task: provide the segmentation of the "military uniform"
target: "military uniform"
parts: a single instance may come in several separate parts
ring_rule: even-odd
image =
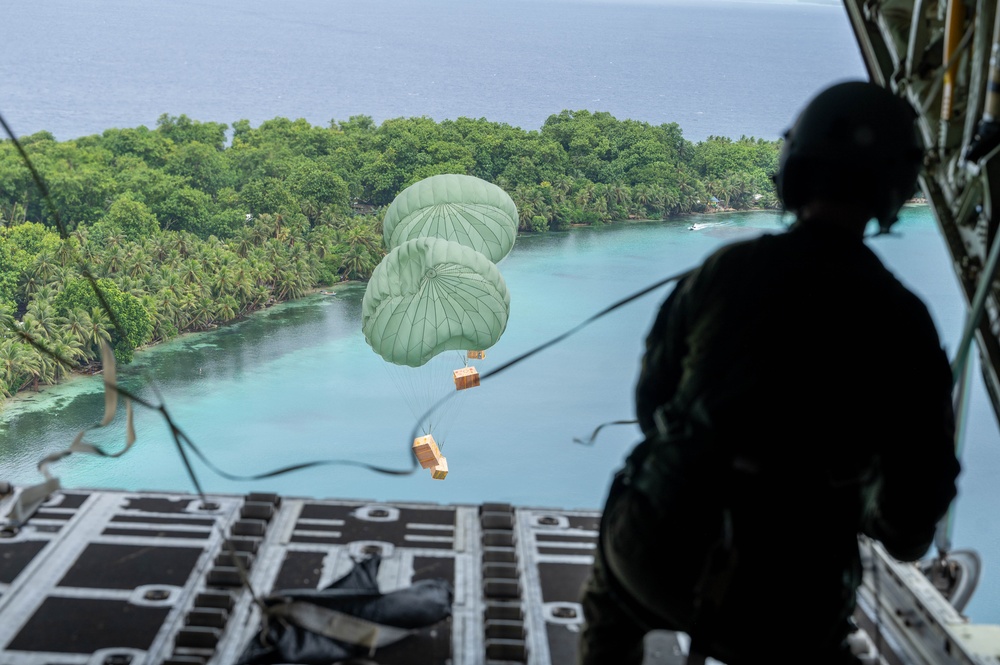
[[[637,417],[646,437],[618,475],[606,505],[600,552],[583,597],[587,625],[581,641],[581,663],[640,663],[645,629],[664,628],[693,633],[708,653],[729,663],[790,662],[850,662],[844,645],[861,575],[856,535],[862,532],[879,539],[896,558],[915,561],[931,546],[935,527],[954,497],[959,464],[955,456],[950,367],[926,307],[884,268],[862,239],[837,226],[818,219],[783,232],[723,247],[676,287],[662,307],[650,332],[636,393]]]

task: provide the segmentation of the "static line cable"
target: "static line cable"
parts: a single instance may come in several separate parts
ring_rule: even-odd
[[[416,470],[416,459],[411,460],[411,469],[393,469],[351,460],[325,460],[302,463],[259,474],[244,476],[229,474],[212,463],[175,422],[153,383],[160,404],[155,404],[121,388],[116,381],[111,381],[117,394],[153,411],[158,411],[166,422],[188,476],[203,502],[207,499],[193,467],[185,446],[212,471],[225,478],[232,480],[260,480],[307,468],[332,465],[354,466],[389,475],[408,475]],[[10,126],[0,113],[0,125],[13,143],[47,206],[63,241],[68,241],[69,234],[44,180]],[[109,317],[117,331],[124,336],[117,317],[85,262],[77,257],[83,275],[91,285],[103,310]],[[11,329],[19,336],[46,356],[68,366],[73,364],[23,330]],[[93,446],[95,453],[107,457],[114,457]],[[68,450],[57,457],[61,459],[69,454]]]
[[[205,500],[205,495],[187,453],[186,448],[212,471],[224,478],[236,481],[250,481],[266,479],[309,468],[333,465],[353,466],[388,475],[410,475],[417,469],[416,458],[411,455],[411,466],[407,469],[394,469],[351,460],[320,460],[291,465],[259,474],[245,475],[230,474],[211,462],[207,457],[174,421],[161,398],[159,404],[154,404],[118,387],[116,382],[115,387],[120,396],[132,399],[135,403],[160,413],[167,423],[186,470],[198,494]],[[481,381],[496,375],[546,349],[561,342],[594,322],[621,307],[661,287],[684,278],[694,270],[690,269],[661,280],[605,308],[569,330],[480,376]],[[68,231],[59,214],[46,185],[24,148],[4,118],[0,113],[0,124],[15,146],[51,213],[62,238],[68,240]],[[90,282],[103,309],[109,316],[116,328],[121,332],[121,326],[86,264],[80,261],[84,276]],[[421,425],[443,405],[457,393],[451,392],[432,406],[417,422],[413,430],[411,439],[417,438]],[[21,334],[23,338],[48,356],[64,363],[62,358],[26,334]],[[591,436],[591,442],[605,425],[631,423],[635,421],[617,421],[599,426]]]
[[[679,281],[691,274],[695,270],[692,268],[660,280],[610,305],[563,333],[519,355],[496,368],[482,374],[480,378],[480,382],[497,375],[542,351],[561,342],[601,318],[625,305],[646,295],[672,282]],[[456,392],[451,392],[443,397],[426,411],[416,422],[411,432],[411,440],[418,438],[423,423],[427,421],[442,405],[455,396]]]
[[[638,420],[634,419],[628,420],[620,420],[605,422],[596,427],[589,437],[587,439],[575,438],[572,440],[576,443],[583,445],[591,445],[595,442],[596,438],[602,429],[609,426],[638,424]]]
[[[167,418],[179,450],[192,478],[193,474],[187,456],[183,450],[185,446],[212,471],[223,478],[236,481],[250,481],[267,479],[297,471],[320,466],[338,465],[359,467],[382,474],[399,476],[412,474],[417,469],[417,459],[410,454],[411,466],[405,469],[394,469],[351,460],[320,460],[291,465],[259,474],[245,475],[230,474],[210,461],[207,457],[167,415],[165,407],[157,407]],[[683,279],[694,270],[690,269],[661,280],[612,304],[565,332],[537,346],[492,370],[481,375],[481,380],[494,376],[546,349],[557,344],[601,318],[625,305],[646,295],[670,283]],[[418,419],[411,433],[410,442],[419,436],[423,424],[441,407],[459,392],[454,391],[447,394],[437,402]],[[617,421],[599,426],[592,437],[606,425],[632,423],[636,421]]]
[[[689,269],[680,273],[665,278],[630,295],[623,299],[616,302],[590,317],[571,329],[497,367],[483,374],[481,380],[487,379],[500,373],[545,349],[557,344],[615,310],[656,290],[672,282],[679,281],[692,273],[695,269]]]

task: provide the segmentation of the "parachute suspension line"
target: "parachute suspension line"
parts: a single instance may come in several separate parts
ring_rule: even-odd
[[[385,368],[387,375],[391,377],[408,408],[415,417],[432,401],[433,393],[431,386],[433,382],[433,365],[418,367],[403,366],[386,363]],[[426,423],[423,434],[431,434],[435,427],[437,420]]]
[[[406,366],[400,366],[387,363],[382,363],[383,370],[388,379],[394,384],[400,397],[414,418],[418,417],[424,404],[430,402],[424,401],[426,390],[422,388],[425,382],[417,380],[415,375],[419,369]],[[429,434],[429,431],[424,431],[424,434]]]
[[[499,374],[544,350],[558,344],[593,323],[616,310],[668,284],[681,280],[691,274],[694,269],[689,269],[660,280],[610,305],[568,330],[545,342],[519,355],[496,368],[480,375],[480,382]],[[451,400],[457,394],[465,391],[452,391],[437,401],[417,419],[412,430],[408,445],[418,436],[424,422],[428,421],[437,411]]]
[[[441,394],[462,393],[444,404],[436,420],[440,424],[439,431],[441,436],[434,436],[440,448],[443,452],[449,436],[456,422],[457,414],[463,411],[467,396],[464,391],[456,391],[453,376],[455,361],[462,361],[462,354],[457,351],[453,353],[441,354],[440,371],[435,373],[441,387],[434,395],[430,395],[425,404],[431,404],[435,398],[439,398]]]
[[[425,408],[445,395],[456,391],[453,379],[453,370],[458,366],[463,367],[467,365],[468,360],[465,353],[454,351],[439,354],[420,367],[414,367],[385,363],[380,363],[386,375],[396,388],[414,419],[419,419]],[[449,435],[457,423],[457,414],[461,413],[467,398],[464,391],[457,391],[464,394],[447,402],[430,418],[421,421],[420,435],[432,435],[442,451]]]

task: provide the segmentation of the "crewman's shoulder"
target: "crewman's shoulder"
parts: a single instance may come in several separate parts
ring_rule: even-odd
[[[776,234],[765,234],[754,238],[732,242],[720,247],[707,257],[704,264],[718,269],[722,269],[728,266],[735,266],[756,261],[766,260],[770,257],[777,257],[792,251],[793,249],[787,239],[787,233],[778,233]]]

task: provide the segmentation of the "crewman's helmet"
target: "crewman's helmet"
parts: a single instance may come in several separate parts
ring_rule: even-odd
[[[865,204],[885,231],[891,226],[904,202],[914,195],[923,154],[923,147],[916,126],[916,113],[908,103],[884,88],[869,82],[853,81],[834,85],[821,92],[807,105],[786,135],[775,180],[777,194],[787,211],[796,212],[805,204],[818,199],[841,200],[847,197]]]

